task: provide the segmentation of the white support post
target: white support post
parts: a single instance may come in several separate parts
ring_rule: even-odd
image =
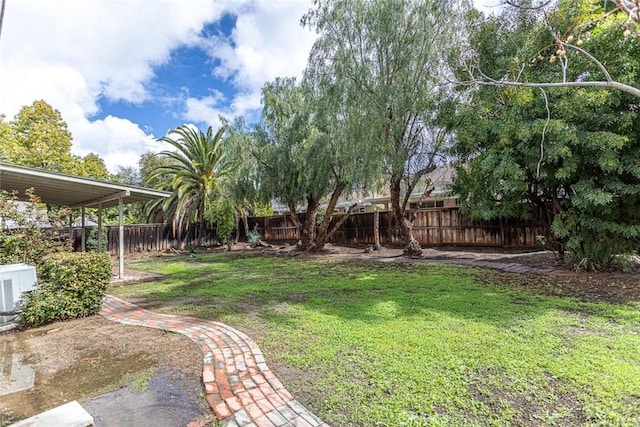
[[[81,209],[81,250],[82,252],[86,252],[86,219],[85,208],[84,205]]]
[[[121,196],[118,200],[119,204],[119,252],[119,279],[124,279],[124,235],[123,212],[123,199]]]
[[[70,211],[69,216],[69,235],[68,240],[71,244],[73,250],[74,243],[75,243],[73,239],[73,215],[72,211]]]
[[[103,251],[102,244],[102,237],[103,233],[102,226],[102,203],[101,201],[98,205],[98,228],[97,239],[98,237],[97,250],[99,254]]]

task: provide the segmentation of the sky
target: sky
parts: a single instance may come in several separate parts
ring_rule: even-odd
[[[59,111],[73,136],[72,153],[82,156],[94,152],[104,160],[110,172],[115,173],[119,167],[136,167],[141,154],[166,149],[157,139],[178,126],[191,123],[204,130],[208,125],[218,127],[220,115],[230,119],[242,115],[249,122],[257,120],[260,112],[260,91],[264,84],[278,77],[301,76],[315,37],[312,31],[299,25],[301,17],[312,5],[310,0],[7,0],[0,39],[0,113],[9,121],[24,106],[41,99]],[[495,5],[500,0],[474,0],[478,7]]]

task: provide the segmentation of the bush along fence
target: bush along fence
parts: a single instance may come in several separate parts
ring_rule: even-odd
[[[518,219],[505,219],[493,221],[475,221],[464,215],[457,208],[438,208],[418,211],[414,227],[414,235],[422,246],[465,246],[488,247],[533,248],[538,246],[537,235],[544,235],[544,229],[530,221]],[[165,251],[171,248],[183,249],[199,245],[195,238],[195,229],[190,230],[185,237],[178,239],[174,237],[171,226],[166,224],[147,224],[124,226],[125,253]],[[331,239],[331,244],[366,245],[374,243],[374,212],[352,214]],[[267,217],[248,217],[249,232],[256,226],[263,240],[267,242],[295,242],[298,238],[297,230],[289,215]],[[379,212],[379,233],[381,245],[402,245],[401,236],[395,224],[392,212]],[[118,253],[118,227],[108,227],[108,252],[113,255]],[[200,244],[204,246],[208,246],[218,243],[214,231],[208,231]],[[239,237],[241,241],[246,241],[246,231],[240,221]],[[334,215],[332,221],[338,221],[341,215]],[[302,213],[299,218],[305,218]]]

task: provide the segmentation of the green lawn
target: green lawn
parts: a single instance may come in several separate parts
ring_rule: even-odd
[[[192,315],[222,321],[250,332],[289,390],[326,422],[334,426],[513,425],[637,425],[640,421],[640,304],[614,305],[524,293],[506,286],[479,284],[483,270],[433,264],[381,264],[360,262],[261,257],[233,253],[181,257],[138,263],[133,267],[168,274],[167,280],[119,287],[111,291],[117,295],[143,297],[146,305],[158,311]]]

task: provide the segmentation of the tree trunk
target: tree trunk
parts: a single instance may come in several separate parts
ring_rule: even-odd
[[[198,234],[196,238],[197,246],[202,246],[203,239],[204,235],[205,225],[205,205],[206,204],[202,203],[198,212],[199,225],[197,231]]]
[[[375,209],[374,214],[374,223],[373,227],[374,239],[374,250],[380,250],[381,248],[380,240],[379,225],[379,211]]]
[[[234,215],[235,231],[234,244],[236,244],[239,242],[240,234],[240,229],[239,227],[240,223],[240,219],[237,210],[235,210]]]
[[[326,239],[327,241],[330,240],[337,231],[351,215],[354,209],[358,204],[356,203],[351,206],[350,207],[346,213],[336,222],[328,233]]]
[[[329,237],[329,226],[335,207],[336,206],[340,196],[345,187],[344,185],[338,185],[334,190],[332,194],[323,219],[322,223],[314,240],[313,251],[315,252],[323,250]]]
[[[297,235],[298,240],[298,244],[301,245],[300,241],[302,234],[302,225],[298,217],[296,210],[296,204],[292,202],[288,202],[288,206],[292,223],[293,223],[296,228],[298,236]]]
[[[302,227],[299,246],[301,250],[314,250],[316,233],[316,220],[319,208],[319,199],[312,198],[308,198],[307,203],[307,209]]]
[[[250,232],[248,222],[247,216],[245,212],[243,210],[241,216],[244,228],[245,235],[245,239],[246,239]]]
[[[422,249],[420,245],[413,235],[412,228],[412,222],[405,215],[405,206],[401,206],[400,201],[401,177],[392,175],[390,181],[390,196],[393,213],[400,230],[403,241],[405,243],[404,254],[406,256],[418,256],[422,255]]]

